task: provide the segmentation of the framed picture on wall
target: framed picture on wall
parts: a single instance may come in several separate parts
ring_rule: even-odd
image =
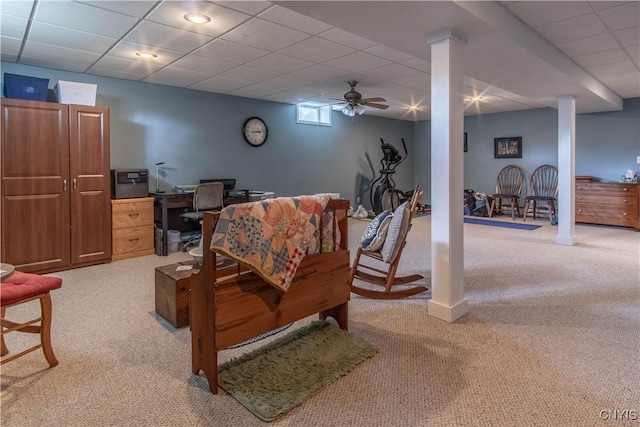
[[[466,152],[468,151],[467,138],[467,134],[465,131],[464,136],[464,146],[463,151]]]
[[[522,158],[522,137],[503,137],[501,138],[494,138],[494,158]]]

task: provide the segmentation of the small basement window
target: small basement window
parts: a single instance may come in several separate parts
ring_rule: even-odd
[[[296,108],[297,113],[296,120],[297,123],[318,125],[331,126],[331,106],[312,102],[304,102],[296,105],[297,109]]]

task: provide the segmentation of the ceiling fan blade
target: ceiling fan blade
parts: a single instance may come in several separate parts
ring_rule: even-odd
[[[367,102],[361,102],[362,105],[368,107],[380,109],[386,110],[390,107],[387,105],[375,103]]]
[[[381,97],[374,97],[370,98],[364,98],[360,101],[363,102],[386,102],[386,99],[385,99]]]

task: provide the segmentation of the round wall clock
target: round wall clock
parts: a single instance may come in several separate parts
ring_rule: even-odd
[[[261,118],[257,117],[249,117],[245,122],[242,129],[243,134],[244,138],[250,145],[255,146],[260,146],[265,143],[268,137],[268,129],[265,122]]]

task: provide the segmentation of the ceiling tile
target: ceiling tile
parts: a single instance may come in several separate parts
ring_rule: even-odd
[[[323,65],[319,64],[307,68],[292,72],[290,74],[297,76],[306,78],[318,81],[323,81],[330,80],[343,77],[349,74],[348,72]]]
[[[22,40],[3,36],[0,38],[1,54],[13,55],[17,56],[19,54],[22,44]],[[12,61],[16,59],[14,58]],[[4,57],[3,55],[3,61]]]
[[[220,93],[226,93],[233,90],[240,88],[247,85],[247,83],[241,80],[231,77],[218,75],[192,85],[188,87],[196,90],[201,90]]]
[[[206,79],[211,75],[197,72],[165,67],[166,68],[161,69],[142,80],[143,81],[147,82],[179,87],[185,87]]]
[[[65,28],[36,21],[32,23],[29,40],[46,44],[58,45],[62,45],[71,49],[94,53],[101,55],[110,49],[113,45],[117,43],[117,39]]]
[[[628,58],[627,54],[621,49],[613,49],[608,51],[598,52],[592,54],[577,56],[572,59],[579,65],[583,67],[588,67],[624,61]]]
[[[248,20],[251,16],[215,4],[203,1],[186,1],[165,1],[147,17],[148,20],[154,22],[197,33],[215,37],[219,36]],[[198,13],[206,15],[212,20],[204,24],[194,24],[183,17],[188,13]]]
[[[622,73],[636,71],[637,73],[637,69],[634,63],[629,60],[616,63],[612,63],[590,67],[586,68],[588,72],[597,77],[601,77],[605,75],[609,75]]]
[[[98,61],[94,66],[94,68],[105,69],[120,71],[137,75],[141,78],[145,77],[163,67],[162,65],[149,62],[145,62],[109,56],[105,56]]]
[[[637,27],[640,21],[640,2],[636,1],[625,5],[612,8],[599,12],[600,19],[602,20],[609,30],[614,31],[633,27]]]
[[[319,38],[311,38],[297,43],[282,50],[280,53],[317,63],[324,62],[333,59],[355,52],[353,49]]]
[[[393,63],[388,65],[373,69],[362,71],[362,74],[371,77],[381,80],[394,80],[402,78],[416,75],[420,74],[420,71],[414,69],[397,63]]]
[[[132,80],[138,81],[141,77],[139,74],[127,72],[126,71],[110,69],[106,69],[94,67],[88,71],[90,74],[114,78]]]
[[[558,44],[557,47],[570,57],[578,56],[593,53],[619,48],[619,45],[611,34],[603,34],[596,36]]]
[[[59,61],[51,59],[45,59],[42,57],[33,58],[26,55],[22,55],[20,63],[23,64],[32,66],[48,68],[80,73],[82,73],[87,69],[86,65],[82,64],[74,64],[70,63],[63,59]]]
[[[217,39],[195,51],[194,54],[220,60],[241,64],[258,58],[268,54],[270,52],[263,50],[254,48],[233,42],[220,39]]]
[[[106,0],[102,1],[98,0],[89,0],[80,2],[93,6],[117,12],[123,14],[138,18],[141,18],[151,10],[159,2],[155,1],[137,0],[133,1],[111,0]]]
[[[114,38],[118,38],[131,29],[138,21],[138,19],[118,13],[81,3],[68,1],[40,1],[34,20],[73,29]]]
[[[412,58],[412,59],[401,61],[402,64],[416,69],[420,71],[431,73],[431,63],[428,61],[422,59],[416,58]]]
[[[229,70],[219,74],[219,76],[224,77],[231,78],[244,83],[243,86],[255,83],[276,77],[278,73],[271,71],[242,65],[231,70]]]
[[[399,62],[404,60],[408,60],[412,58],[412,56],[398,50],[382,45],[377,45],[363,50],[366,52],[394,62]]]
[[[232,0],[230,1],[215,1],[214,3],[251,15],[255,16],[267,9],[273,6],[273,4],[269,2],[265,1],[244,1]]]
[[[28,19],[12,16],[2,14],[0,17],[0,35],[13,38],[20,39],[24,37],[28,22]]]
[[[518,1],[508,5],[508,9],[529,25],[535,27],[555,22],[588,14],[593,13],[591,6],[586,2],[558,1]]]
[[[251,85],[245,87],[228,92],[229,95],[246,97],[255,98],[261,98],[265,96],[274,94],[283,91],[283,89],[279,87],[273,86],[263,83],[259,83]]]
[[[640,25],[635,27],[629,28],[624,30],[620,30],[613,33],[616,39],[620,42],[622,46],[632,46],[640,44]]]
[[[132,42],[164,48],[185,53],[194,50],[212,40],[212,37],[207,36],[147,21],[144,21],[131,32],[127,35],[126,40]]]
[[[391,62],[377,56],[361,51],[357,51],[357,52],[349,54],[345,56],[324,62],[325,65],[355,73],[356,73],[390,64]]]
[[[405,77],[391,80],[392,83],[403,86],[408,88],[412,88],[425,90],[429,90],[430,86],[430,81],[431,77],[430,74],[424,73],[420,73]]]
[[[83,71],[101,57],[99,55],[87,52],[63,48],[51,45],[29,41],[24,45],[23,56],[25,57],[36,58],[57,62],[61,64],[67,64],[80,66],[84,66]]]
[[[151,46],[148,46],[132,42],[122,41],[109,52],[109,56],[117,57],[136,61],[153,63],[161,65],[166,65],[171,63],[181,57],[183,53]],[[151,53],[157,55],[157,57],[153,59],[145,59],[136,55],[141,52]]]
[[[217,74],[233,68],[237,66],[237,64],[216,59],[193,55],[189,55],[177,60],[168,66],[168,68],[172,68],[193,71],[208,74],[209,76]]]
[[[26,19],[30,17],[34,2],[33,0],[26,0],[22,1],[3,1],[1,7],[0,12],[4,15],[10,15],[16,17],[20,17]]]
[[[296,58],[291,57],[277,53],[273,53],[257,59],[246,64],[257,68],[261,68],[284,73],[295,71],[315,64],[311,62]]]
[[[264,83],[275,87],[279,87],[280,91],[299,88],[302,87],[307,87],[315,81],[307,79],[290,75],[280,75],[264,81]]]
[[[362,50],[372,47],[376,45],[376,43],[362,37],[353,34],[338,28],[333,28],[317,35],[324,39],[338,43],[355,49]]]
[[[223,35],[222,38],[225,40],[252,47],[270,51],[275,51],[310,37],[308,34],[295,30],[258,18],[253,18]]]
[[[607,33],[607,29],[595,13],[581,16],[536,27],[536,31],[552,43],[559,43],[577,40],[602,34]]]
[[[273,7],[260,14],[260,18],[291,28],[310,34],[314,35],[330,29],[331,26],[320,21],[276,5]]]
[[[631,3],[628,1],[611,1],[608,0],[604,1],[591,1],[589,2],[594,9],[599,11],[619,6],[621,5]]]
[[[299,89],[296,89],[282,92],[262,98],[265,99],[272,100],[276,102],[288,102],[295,103],[300,102],[306,100],[315,96],[316,94],[311,92],[305,91],[303,87]]]

